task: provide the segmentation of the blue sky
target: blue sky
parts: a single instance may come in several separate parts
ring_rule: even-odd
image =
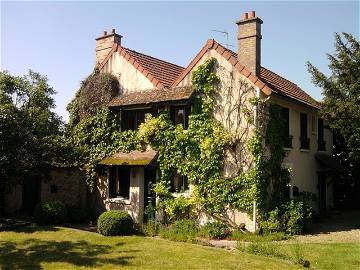
[[[295,82],[316,99],[321,99],[321,89],[314,87],[305,65],[308,60],[328,73],[326,53],[333,53],[334,32],[350,32],[359,38],[359,2],[332,1],[310,2],[271,1],[261,2],[253,1],[239,2],[75,2],[7,2],[1,1],[1,45],[0,66],[2,70],[7,70],[13,74],[25,74],[29,68],[48,76],[49,82],[57,92],[56,99],[56,112],[67,120],[66,104],[72,99],[82,80],[93,71],[95,60],[95,38],[101,35],[104,30],[110,31],[113,27],[123,36],[122,44],[127,47],[184,66],[188,64],[209,38],[214,38],[221,43],[226,43],[226,37],[210,30],[226,30],[229,34],[229,43],[235,46],[230,48],[236,51],[236,21],[243,12],[254,10],[264,22],[262,26],[263,35],[262,44],[262,65]]]

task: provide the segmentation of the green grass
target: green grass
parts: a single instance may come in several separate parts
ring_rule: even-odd
[[[137,236],[115,237],[106,237],[98,234],[61,227],[34,227],[10,232],[0,232],[0,269],[94,269],[120,269],[124,268],[135,269],[299,269],[299,267],[277,258],[266,258],[237,251],[230,251],[196,245],[188,243],[173,242],[168,240]]]
[[[91,269],[218,269],[306,269],[299,265],[295,265],[291,262],[300,257],[310,261],[310,269],[360,269],[360,243],[340,243],[308,244],[291,241],[286,243],[280,242],[253,242],[251,248],[252,252],[259,255],[248,254],[248,252],[232,251],[196,245],[188,243],[173,242],[168,240],[138,236],[114,237],[106,237],[98,234],[61,227],[30,227],[25,229],[8,232],[0,232],[0,269]]]

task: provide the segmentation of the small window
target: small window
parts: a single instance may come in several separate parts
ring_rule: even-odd
[[[125,110],[122,112],[121,121],[121,128],[123,131],[130,130],[137,130],[138,128],[145,120],[149,115],[152,115],[152,111],[149,109],[145,109],[147,110],[141,109],[143,110]]]
[[[308,121],[307,114],[303,113],[300,113],[300,149],[309,149],[310,145],[310,140],[308,137]]]
[[[280,116],[283,122],[283,131],[282,133],[284,145],[285,148],[292,148],[292,137],[290,134],[290,113],[289,108],[281,107]]]
[[[311,117],[311,128],[312,134],[316,134],[316,117],[317,116],[313,115]]]
[[[170,109],[170,117],[174,125],[182,125],[186,130],[188,126],[188,119],[190,112],[190,106],[172,106]]]
[[[318,143],[318,151],[325,151],[326,149],[326,144],[324,138],[324,123],[323,119],[319,118],[318,119],[318,137],[317,135]]]
[[[112,166],[114,167],[110,167],[109,178],[109,198],[114,198],[119,197],[127,199],[129,198],[130,188],[130,167],[126,166]]]
[[[188,181],[186,176],[181,176],[183,175],[176,174],[174,178],[174,180],[172,184],[172,187],[171,191],[173,192],[182,193],[188,190]]]

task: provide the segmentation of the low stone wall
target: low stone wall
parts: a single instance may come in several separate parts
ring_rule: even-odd
[[[81,171],[76,168],[54,168],[51,172],[51,178],[41,181],[39,193],[40,201],[47,201],[58,200],[68,205],[83,208],[87,208],[88,202],[88,189]],[[22,211],[23,205],[23,185],[19,184],[6,191],[4,201],[4,210],[5,214],[13,214]]]

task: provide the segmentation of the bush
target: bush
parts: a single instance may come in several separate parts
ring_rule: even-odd
[[[200,233],[201,236],[210,238],[215,239],[223,239],[230,235],[231,233],[230,229],[229,228],[226,224],[219,222],[209,222],[202,227]]]
[[[41,224],[51,225],[55,225],[60,224],[66,221],[67,217],[67,210],[65,204],[59,201],[49,201],[47,202],[42,202],[37,205],[35,209],[34,216],[36,223]]]
[[[82,223],[88,221],[89,217],[89,215],[86,210],[75,206],[68,205],[67,207],[68,219],[69,222],[78,223]]]
[[[264,221],[260,223],[262,230],[266,233],[270,233],[283,231],[291,235],[298,234],[302,233],[307,222],[311,219],[312,213],[312,208],[306,203],[302,201],[291,200],[276,208],[268,213],[267,217]]]
[[[193,242],[195,241],[199,231],[199,229],[197,224],[194,220],[190,220],[186,219],[184,220],[180,220],[176,221],[172,224],[166,227],[161,227],[159,233],[161,237],[172,240],[176,241],[185,242]]]
[[[98,232],[103,235],[108,236],[123,235],[127,235],[133,232],[134,228],[134,224],[133,220],[129,214],[127,212],[123,211],[111,210],[113,211],[108,211],[101,214],[99,217],[97,222]]]
[[[155,221],[148,221],[146,225],[145,223],[143,226],[143,231],[146,236],[150,236],[152,237],[158,235],[159,231],[160,224]]]

